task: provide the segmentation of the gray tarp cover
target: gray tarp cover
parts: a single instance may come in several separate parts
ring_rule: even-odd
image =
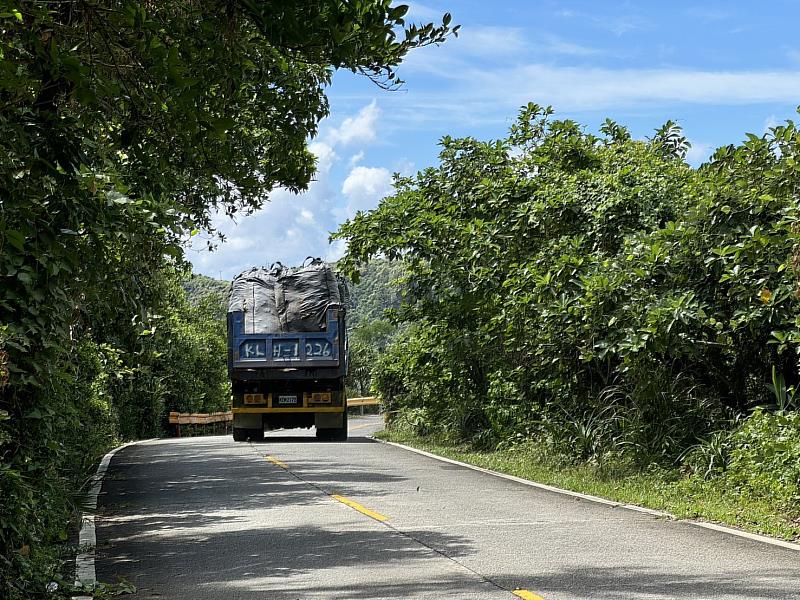
[[[302,332],[319,331],[326,327],[326,313],[329,306],[342,304],[342,293],[339,282],[330,265],[316,258],[309,264],[293,268],[275,267],[268,269],[256,267],[240,274],[233,280],[229,297],[228,312],[244,312],[244,333]]]

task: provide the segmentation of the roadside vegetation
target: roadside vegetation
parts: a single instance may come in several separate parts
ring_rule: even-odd
[[[604,462],[575,460],[571,455],[554,451],[545,443],[534,441],[487,450],[440,435],[418,435],[405,423],[396,423],[392,427],[377,434],[378,438],[407,445],[481,467],[569,490],[601,497],[618,502],[664,511],[678,517],[721,523],[750,531],[789,540],[800,540],[800,521],[795,510],[786,511],[786,504],[761,493],[739,489],[736,479],[749,478],[746,470],[750,465],[741,464],[726,478],[709,478],[692,476],[679,465],[651,463],[646,469],[614,457]]]
[[[346,382],[348,397],[363,397],[372,395],[372,377],[374,366],[387,347],[398,338],[401,330],[392,320],[392,316],[401,304],[401,289],[399,281],[403,274],[403,262],[393,262],[383,259],[376,259],[360,270],[357,282],[351,285],[347,316],[348,340],[348,376]]]
[[[0,598],[14,600],[70,595],[71,578],[64,566],[74,549],[65,545],[76,528],[87,476],[102,454],[121,440],[160,435],[167,411],[211,411],[226,408],[225,350],[212,300],[188,304],[181,284],[186,268],[182,250],[186,239],[203,231],[213,237],[212,214],[243,214],[259,208],[277,186],[297,192],[306,188],[315,168],[315,158],[306,145],[329,110],[325,90],[337,68],[361,73],[386,89],[400,85],[396,69],[410,50],[446,40],[455,30],[447,14],[440,25],[405,23],[406,6],[392,7],[388,0],[285,2],[141,2],[39,2],[7,0],[0,9],[0,277],[0,547]]]
[[[800,335],[799,238],[800,134],[792,121],[772,128],[763,136],[749,135],[742,145],[720,148],[704,166],[694,170],[683,160],[690,145],[677,125],[668,122],[648,140],[634,140],[623,126],[607,121],[595,136],[573,121],[556,120],[549,108],[526,106],[505,140],[443,139],[439,166],[396,180],[394,194],[343,225],[335,236],[349,243],[342,267],[353,276],[375,256],[404,261],[403,302],[392,318],[407,329],[381,354],[370,374],[373,388],[387,403],[390,436],[491,466],[584,491],[727,522],[789,538],[800,534],[800,415],[796,394]]]

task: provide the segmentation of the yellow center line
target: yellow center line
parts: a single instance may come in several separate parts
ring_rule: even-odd
[[[283,469],[288,470],[289,468],[287,464],[280,460],[272,456],[265,456],[266,460],[267,460],[279,467]]]
[[[512,592],[514,595],[524,599],[525,600],[545,600],[540,596],[527,590],[521,589],[517,589]]]
[[[332,494],[331,498],[348,506],[363,514],[372,518],[380,522],[388,521],[388,517],[368,509],[358,503],[336,494]]]
[[[361,429],[372,426],[372,424],[362,424],[364,425],[353,426],[355,427],[350,427],[349,430],[352,431],[356,430]]]

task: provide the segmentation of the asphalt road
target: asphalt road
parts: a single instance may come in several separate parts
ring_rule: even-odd
[[[101,494],[96,568],[99,580],[112,582],[122,576],[138,587],[137,598],[216,599],[224,600],[413,598],[528,599],[800,599],[800,552],[544,491],[368,440],[365,436],[381,426],[376,418],[351,419],[351,440],[346,443],[318,443],[309,431],[270,433],[263,444],[234,443],[227,436],[162,440],[125,447],[112,460]]]

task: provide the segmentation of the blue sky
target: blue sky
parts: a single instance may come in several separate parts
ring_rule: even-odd
[[[630,128],[635,137],[645,137],[669,118],[678,122],[694,145],[687,159],[697,166],[718,146],[741,141],[746,131],[760,134],[773,124],[796,117],[800,98],[800,37],[795,34],[800,17],[800,2],[701,2],[521,1],[428,0],[411,4],[410,19],[428,22],[449,11],[462,29],[458,39],[413,52],[399,70],[406,83],[401,91],[384,92],[366,79],[347,72],[337,73],[328,91],[332,113],[310,146],[318,157],[319,171],[308,192],[298,196],[279,189],[260,212],[233,222],[223,217],[214,221],[229,240],[210,254],[201,238],[187,252],[196,272],[227,279],[247,268],[276,261],[296,265],[309,255],[337,259],[344,247],[327,243],[330,232],[358,210],[372,209],[391,189],[392,172],[410,174],[436,163],[438,140],[444,135],[489,139],[504,137],[520,106],[530,101],[553,106],[559,118],[573,118],[594,132],[607,116]]]

